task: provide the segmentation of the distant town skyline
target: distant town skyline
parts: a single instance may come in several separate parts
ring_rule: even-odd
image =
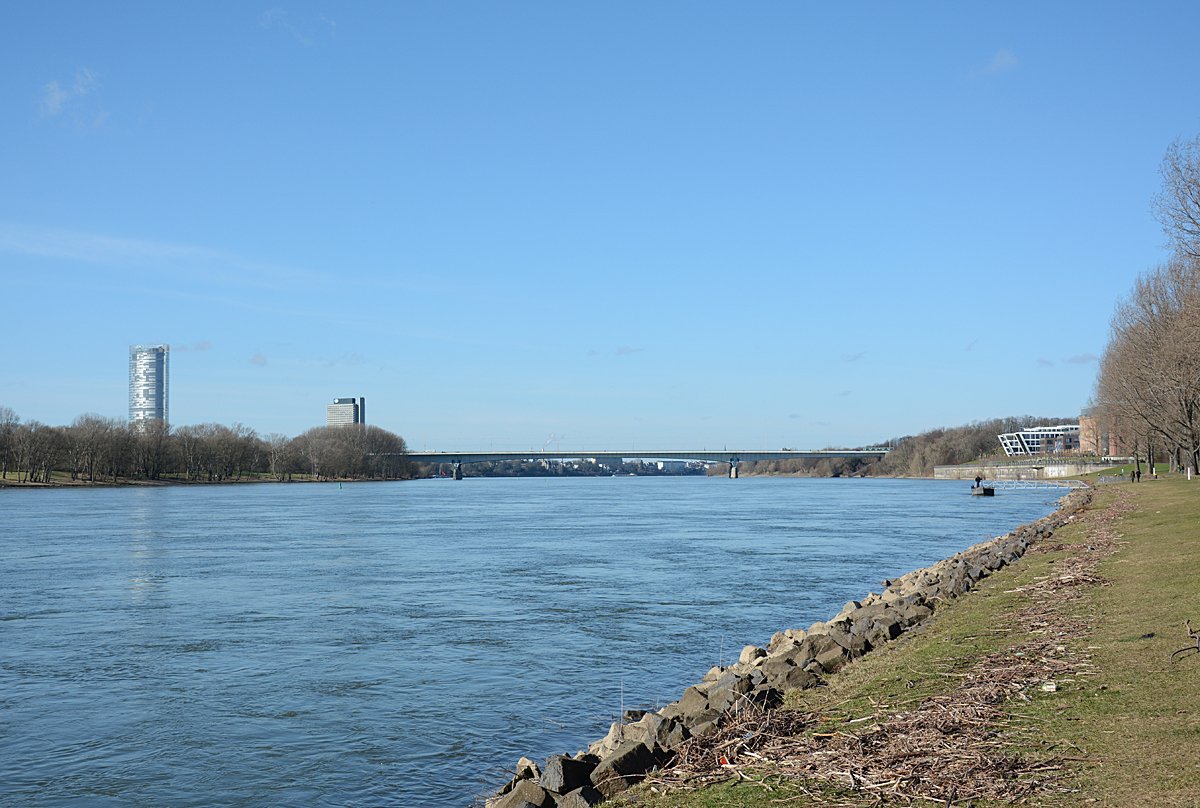
[[[322,424],[321,405],[348,391],[372,400],[371,423],[403,436],[412,448],[562,447],[857,446],[987,418],[1026,414],[1075,420],[1088,402],[1114,305],[1144,270],[1165,259],[1163,232],[1148,212],[1167,145],[1200,132],[1196,4],[978,7],[637,4],[504,6],[471,2],[462,5],[248,11],[243,7],[17,7],[0,35],[4,188],[0,193],[0,248],[9,342],[0,356],[0,405],[50,424],[68,423],[79,414],[126,415],[125,351],[149,336],[171,346],[170,423],[216,422],[293,435]]]

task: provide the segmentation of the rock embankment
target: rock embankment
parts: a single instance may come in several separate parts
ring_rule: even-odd
[[[583,808],[597,804],[639,782],[651,770],[671,763],[674,748],[687,739],[713,733],[727,716],[749,705],[769,708],[780,704],[786,690],[812,687],[853,660],[897,638],[933,615],[939,604],[970,591],[982,579],[1019,559],[1030,545],[1067,523],[1091,498],[1091,491],[1075,491],[1060,500],[1058,511],[1034,523],[883,584],[884,590],[847,603],[835,617],[803,629],[791,629],[774,634],[766,648],[746,645],[735,665],[713,667],[700,682],[686,689],[680,699],[655,712],[627,711],[620,722],[613,723],[608,734],[575,755],[552,755],[542,766],[524,757],[518,762],[515,777],[495,796],[486,800],[486,808]]]

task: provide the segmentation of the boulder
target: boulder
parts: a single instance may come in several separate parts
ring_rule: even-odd
[[[602,802],[604,798],[603,794],[591,785],[586,785],[565,795],[558,800],[556,808],[590,808]]]
[[[537,763],[526,757],[521,757],[516,766],[516,779],[529,779],[536,780],[540,779],[541,773],[540,769]]]
[[[815,658],[815,662],[820,665],[823,670],[828,673],[832,673],[837,671],[849,661],[847,652],[843,647],[836,645],[822,652]]]
[[[767,656],[767,651],[759,647],[752,645],[748,645],[743,648],[739,657],[739,663],[743,665],[752,665],[758,660]]]
[[[545,770],[542,775],[540,782],[541,787],[554,794],[562,795],[591,784],[590,776],[597,764],[583,760],[577,760],[561,755],[555,755],[547,759]]]
[[[592,783],[605,798],[609,798],[625,790],[640,780],[644,774],[652,769],[657,763],[655,756],[650,748],[643,742],[629,742],[624,744],[600,762],[591,775]]]
[[[514,787],[511,792],[500,797],[490,808],[520,808],[530,804],[536,808],[553,808],[555,801],[552,795],[536,783],[528,779],[522,779]]]

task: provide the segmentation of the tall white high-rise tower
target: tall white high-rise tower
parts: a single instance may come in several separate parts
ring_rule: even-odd
[[[129,353],[129,394],[128,417],[131,422],[155,419],[169,423],[169,399],[168,388],[169,366],[169,345],[131,345]]]

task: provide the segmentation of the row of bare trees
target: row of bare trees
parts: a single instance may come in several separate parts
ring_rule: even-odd
[[[1121,450],[1152,461],[1161,452],[1165,452],[1173,468],[1185,465],[1195,469],[1200,461],[1200,259],[1179,251],[1168,261],[1140,275],[1128,295],[1118,302],[1111,321],[1109,341],[1100,362],[1093,399],[1094,409],[1109,434],[1111,442]]]
[[[327,479],[371,478],[404,479],[414,475],[414,470],[406,458],[407,447],[400,436],[373,425],[314,428],[292,439],[277,433],[260,437],[255,430],[241,425],[203,424],[173,428],[160,421],[130,422],[89,413],[78,417],[68,426],[51,427],[35,420],[22,422],[11,408],[0,406],[0,479],[12,478],[19,482],[51,482],[53,472],[67,474],[71,480],[118,482],[121,478],[158,480],[170,477],[191,481],[226,481],[266,475],[278,480],[293,479],[294,475]]]
[[[1118,302],[1111,320],[1109,340],[1100,363],[1093,398],[1094,408],[1115,447],[1152,463],[1157,455],[1166,454],[1173,468],[1200,465],[1200,137],[1187,142],[1175,141],[1167,150],[1160,169],[1162,185],[1151,206],[1173,251],[1171,259],[1141,274],[1128,294]]]
[[[893,448],[882,458],[817,458],[766,460],[739,464],[740,472],[746,474],[782,474],[819,477],[874,476],[915,477],[932,477],[936,465],[955,465],[969,462],[983,457],[1004,454],[996,436],[1033,427],[1069,423],[1071,418],[1045,418],[1026,415],[977,421],[957,427],[932,429],[917,435],[894,439],[886,443]],[[711,474],[727,474],[728,465],[719,464],[710,470]]]

